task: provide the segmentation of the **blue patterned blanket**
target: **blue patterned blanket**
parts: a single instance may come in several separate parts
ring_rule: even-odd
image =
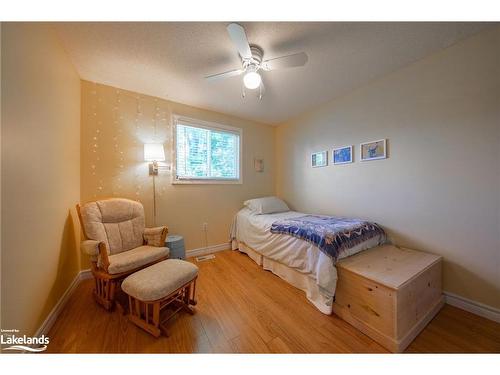
[[[275,221],[271,227],[271,232],[279,234],[287,234],[307,241],[315,245],[324,253],[332,258],[336,262],[340,254],[344,251],[352,248],[363,242],[376,237],[380,238],[377,245],[384,243],[386,238],[384,230],[375,223],[354,219],[315,215],[306,215],[300,217]]]

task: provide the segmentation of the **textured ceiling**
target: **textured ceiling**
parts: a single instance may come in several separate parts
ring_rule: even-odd
[[[205,82],[204,76],[241,67],[240,61],[225,28],[228,23],[59,23],[54,26],[82,79],[96,82],[261,122],[272,124],[284,121],[395,70],[478,32],[489,25],[484,23],[279,23],[241,23],[246,29],[249,42],[264,48],[264,59],[305,51],[309,56],[308,64],[304,67],[262,73],[267,92],[262,100],[258,100],[254,91],[247,91],[246,99],[241,97],[241,76],[217,82]]]

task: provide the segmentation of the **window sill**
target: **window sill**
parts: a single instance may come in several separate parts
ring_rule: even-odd
[[[171,181],[173,185],[226,185],[230,184],[235,185],[242,184],[242,179],[236,180],[211,179],[183,179],[179,180],[175,179]]]

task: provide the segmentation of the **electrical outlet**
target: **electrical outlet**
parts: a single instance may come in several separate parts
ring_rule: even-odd
[[[206,222],[202,224],[202,229],[203,231],[207,231],[208,229],[208,222],[207,224]]]

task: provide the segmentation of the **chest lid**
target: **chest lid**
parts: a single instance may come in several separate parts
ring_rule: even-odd
[[[398,289],[406,283],[418,275],[433,264],[441,260],[440,256],[419,251],[393,246],[395,245],[382,245],[343,259],[337,263],[337,267],[341,268],[394,289]]]

